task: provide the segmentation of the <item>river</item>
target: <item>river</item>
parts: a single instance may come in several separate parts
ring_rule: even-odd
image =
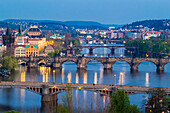
[[[31,82],[52,82],[54,81],[58,83],[67,83],[69,79],[71,83],[98,84],[114,84],[114,79],[113,75],[116,74],[116,84],[119,84],[133,86],[161,87],[170,87],[169,81],[170,79],[170,62],[165,67],[165,73],[156,73],[156,66],[151,62],[144,62],[139,65],[139,71],[136,73],[131,73],[129,64],[123,61],[119,61],[114,64],[112,71],[105,71],[101,63],[97,61],[92,61],[88,63],[86,70],[82,71],[78,71],[75,63],[69,61],[62,64],[62,70],[55,70],[54,74],[52,69],[48,67],[41,66],[36,69],[29,70],[23,66],[19,66],[15,75],[14,76],[14,81]],[[42,108],[41,103],[41,96],[32,92],[23,89],[15,88],[9,88],[5,89],[0,89],[0,113],[9,110],[14,110],[22,112],[36,113],[47,112],[47,108]],[[97,109],[98,105],[97,107],[96,103],[102,105],[103,110],[109,101],[109,97],[104,96],[100,96],[100,94],[94,92],[74,90],[73,93],[74,100],[73,101],[75,107],[79,106],[85,109],[90,108],[90,103],[94,103],[93,109]],[[148,96],[145,94],[132,94],[134,95],[129,95],[131,104],[137,104],[142,109],[142,101]],[[108,49],[100,48],[102,49],[95,49],[94,52],[98,56],[104,56],[111,51]],[[117,56],[124,55],[124,48],[115,50],[115,53]],[[65,92],[58,94],[58,99],[59,97],[58,104],[62,103],[62,99]],[[81,53],[82,54],[88,53],[88,49],[84,49]],[[124,76],[119,76],[121,72]]]

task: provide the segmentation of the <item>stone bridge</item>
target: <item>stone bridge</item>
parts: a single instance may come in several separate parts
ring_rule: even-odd
[[[68,87],[68,86],[74,89],[75,90],[86,90],[96,92],[102,94],[100,95],[104,95],[108,96],[113,92],[116,90],[124,89],[128,94],[142,93],[146,93],[147,92],[151,89],[156,88],[154,87],[150,87],[132,86],[123,86],[119,85],[113,86],[115,85],[97,84],[84,84],[66,83],[53,83],[35,82],[17,82],[1,81],[0,84],[0,88],[22,88],[33,92],[38,94],[42,96],[41,99],[42,102],[46,102],[58,100],[58,98],[57,94],[62,92],[66,90]],[[167,95],[170,95],[170,88],[162,88],[166,91]]]
[[[113,57],[57,57],[53,58],[47,57],[32,57],[26,58],[28,57],[23,57],[21,58],[16,58],[20,61],[25,62],[27,63],[29,68],[39,67],[38,66],[38,64],[42,63],[46,65],[50,65],[55,68],[62,68],[62,64],[67,61],[71,61],[75,63],[76,64],[78,69],[86,69],[89,62],[94,60],[98,61],[103,64],[105,70],[106,69],[112,69],[112,65],[116,62],[119,61],[123,61],[127,62],[130,66],[131,67],[131,71],[138,71],[138,67],[142,62],[149,61],[155,64],[157,68],[157,72],[162,72],[164,71],[164,67],[168,62],[169,64],[170,60],[169,58],[161,58],[163,59],[157,58],[131,58]]]
[[[83,50],[81,49],[85,48],[89,49],[89,54],[93,54],[93,50],[97,48],[109,48],[111,50],[111,54],[114,54],[115,49],[120,48],[131,48],[135,50],[136,47],[130,46],[104,46],[100,45],[102,46],[80,46],[68,47],[67,49],[71,50],[69,51],[78,50]]]

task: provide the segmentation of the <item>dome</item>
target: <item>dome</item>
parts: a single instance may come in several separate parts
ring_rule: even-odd
[[[28,32],[40,32],[42,31],[38,28],[32,28],[28,29]]]

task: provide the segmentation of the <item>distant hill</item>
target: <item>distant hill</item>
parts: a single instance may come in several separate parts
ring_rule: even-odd
[[[43,24],[53,24],[66,26],[83,29],[87,28],[88,29],[108,29],[109,26],[114,27],[119,28],[117,27],[121,27],[124,25],[109,24],[102,24],[98,22],[90,21],[63,21],[47,20],[39,20],[23,19],[7,19],[1,22],[8,22],[13,23],[11,22],[17,23],[21,23],[26,22],[32,24],[40,24],[38,25]]]
[[[139,29],[145,27],[152,28],[150,29],[154,28],[154,30],[163,30],[170,29],[170,19],[164,19],[160,20],[151,20],[137,21],[130,24],[128,24],[122,27],[124,28],[127,27],[125,28],[132,29]]]
[[[102,24],[97,22],[89,21],[66,21],[64,22],[66,25],[75,26],[102,26]]]
[[[108,28],[111,27],[120,28],[124,26],[124,25],[112,24],[103,24],[104,26]]]

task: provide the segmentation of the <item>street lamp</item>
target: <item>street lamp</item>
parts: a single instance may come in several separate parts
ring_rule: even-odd
[[[114,76],[114,87],[116,87],[116,73]]]
[[[45,85],[46,83],[46,72],[45,74]]]
[[[122,87],[123,79],[122,78],[123,74],[121,71],[120,76],[121,82],[120,80],[121,84],[120,84]]]
[[[55,83],[55,70],[53,70],[53,83]]]

